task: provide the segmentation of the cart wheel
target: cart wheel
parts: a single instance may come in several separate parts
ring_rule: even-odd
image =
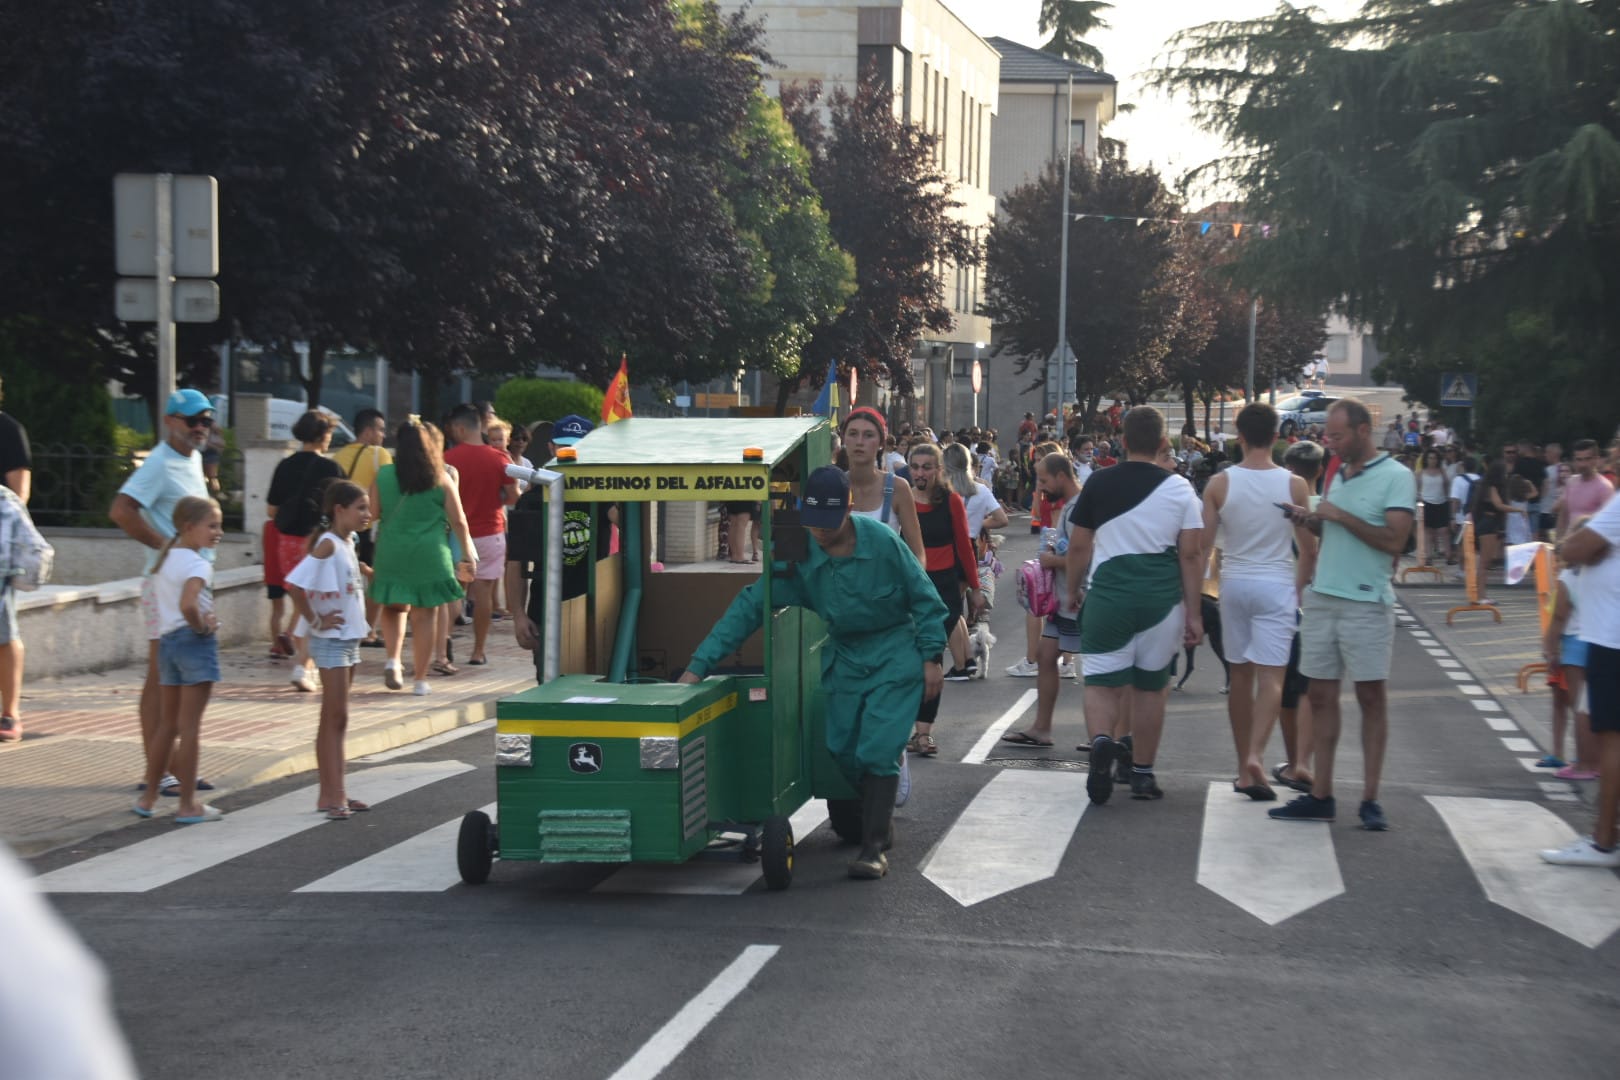
[[[457,849],[457,865],[462,881],[470,885],[477,885],[486,882],[490,874],[497,843],[497,833],[488,815],[481,811],[471,811],[464,816],[459,833]]]
[[[830,823],[834,832],[844,843],[855,844],[860,843],[862,838],[862,813],[860,799],[827,799]]]
[[[768,889],[778,891],[788,888],[792,881],[794,854],[794,840],[791,826],[787,817],[778,815],[766,819],[763,824],[761,836],[761,867]]]

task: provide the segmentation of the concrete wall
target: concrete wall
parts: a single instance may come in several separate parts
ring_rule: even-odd
[[[105,670],[146,662],[147,641],[139,605],[140,581],[139,577],[80,587],[54,586],[17,596],[19,631],[26,648],[27,679],[31,680]],[[223,570],[216,574],[214,593],[221,645],[237,645],[264,638],[268,649],[268,607],[259,566]]]
[[[1011,190],[1036,179],[1051,161],[1061,162],[1066,139],[1064,127],[1070,115],[1064,100],[1065,84],[1003,84],[1000,93],[1001,108],[996,121],[991,157],[990,189],[999,200]],[[1085,125],[1083,145],[1076,138],[1076,147],[1094,162],[1097,157],[1101,106],[1113,87],[1077,83],[1074,89],[1073,118]]]
[[[51,584],[62,586],[86,586],[138,577],[144,569],[145,547],[117,529],[63,528],[45,528],[40,531],[56,550]],[[216,566],[220,571],[251,566],[259,562],[257,538],[241,533],[227,533],[216,554]]]

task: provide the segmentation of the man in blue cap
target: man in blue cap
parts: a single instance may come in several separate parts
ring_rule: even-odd
[[[120,489],[110,506],[109,517],[128,535],[142,544],[146,549],[140,600],[148,647],[147,674],[139,705],[143,745],[167,758],[169,747],[155,751],[149,744],[158,721],[159,689],[157,662],[160,627],[151,572],[162,546],[176,533],[171,517],[176,503],[185,496],[210,497],[201,457],[215,421],[214,406],[200,390],[186,388],[174,391],[166,402],[162,439]],[[161,794],[179,796],[179,787],[165,767]],[[204,548],[198,553],[212,562],[214,548]],[[198,790],[213,790],[212,785],[199,778]]]
[[[843,471],[829,465],[813,471],[804,484],[799,517],[813,540],[802,564],[777,564],[771,586],[773,603],[808,608],[825,621],[831,644],[822,650],[828,748],[847,779],[861,792],[862,849],[849,868],[851,878],[879,879],[888,871],[884,851],[893,845],[891,823],[899,781],[899,760],[921,701],[937,696],[944,680],[940,660],[945,644],[945,606],[909,547],[886,523],[850,514],[848,478]],[[762,583],[757,579],[743,590],[695,653],[680,681],[694,684],[742,645],[763,623]]]

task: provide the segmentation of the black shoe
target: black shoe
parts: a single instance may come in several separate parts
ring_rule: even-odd
[[[951,681],[955,682],[968,681],[973,678],[973,671],[969,668],[959,668],[954,666],[943,677],[945,681]]]
[[[1385,831],[1390,827],[1378,802],[1371,800],[1365,800],[1360,804],[1359,815],[1361,822],[1361,828],[1367,831]]]
[[[1128,784],[1132,782],[1133,757],[1132,753],[1133,747],[1132,737],[1128,735],[1116,741],[1115,772],[1115,783],[1120,784]]]
[[[1105,804],[1111,796],[1114,784],[1113,764],[1119,747],[1111,738],[1102,737],[1092,743],[1088,777],[1086,786],[1091,802],[1097,805]]]
[[[1268,815],[1274,819],[1288,821],[1314,821],[1331,822],[1335,819],[1336,806],[1334,798],[1319,799],[1308,793],[1299,796],[1283,806],[1268,811]]]
[[[1141,800],[1154,800],[1163,798],[1165,792],[1157,785],[1154,773],[1137,773],[1133,772],[1130,778],[1131,798]]]

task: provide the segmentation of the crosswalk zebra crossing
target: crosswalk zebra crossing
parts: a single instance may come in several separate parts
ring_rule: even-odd
[[[1088,806],[1083,771],[1000,769],[969,797],[938,841],[905,873],[915,873],[961,908],[970,908],[1058,875],[1075,838],[1085,834]],[[1536,855],[1537,849],[1563,846],[1575,836],[1568,824],[1541,804],[1524,800],[1432,796],[1426,800],[1444,827],[1431,827],[1424,843],[1451,841],[1470,868],[1485,899],[1585,946],[1596,949],[1620,929],[1620,877],[1605,871],[1547,866]],[[1275,926],[1346,893],[1346,882],[1331,826],[1269,822],[1263,805],[1234,796],[1229,783],[1216,781],[1204,791],[1198,860],[1186,878],[1267,926]],[[171,830],[47,872],[36,879],[39,890],[51,893],[144,893],[190,879],[327,823],[311,810],[317,789],[310,786],[234,812],[218,824]],[[288,888],[299,894],[369,893],[444,893],[459,886],[454,856],[459,818],[434,825],[408,838]],[[600,893],[736,896],[761,887],[759,866],[732,861],[695,860],[679,865],[633,864],[618,868],[589,887]],[[447,761],[389,763],[351,773],[353,796],[380,805],[476,770],[470,763]],[[801,844],[827,820],[825,804],[815,800],[792,819]]]

